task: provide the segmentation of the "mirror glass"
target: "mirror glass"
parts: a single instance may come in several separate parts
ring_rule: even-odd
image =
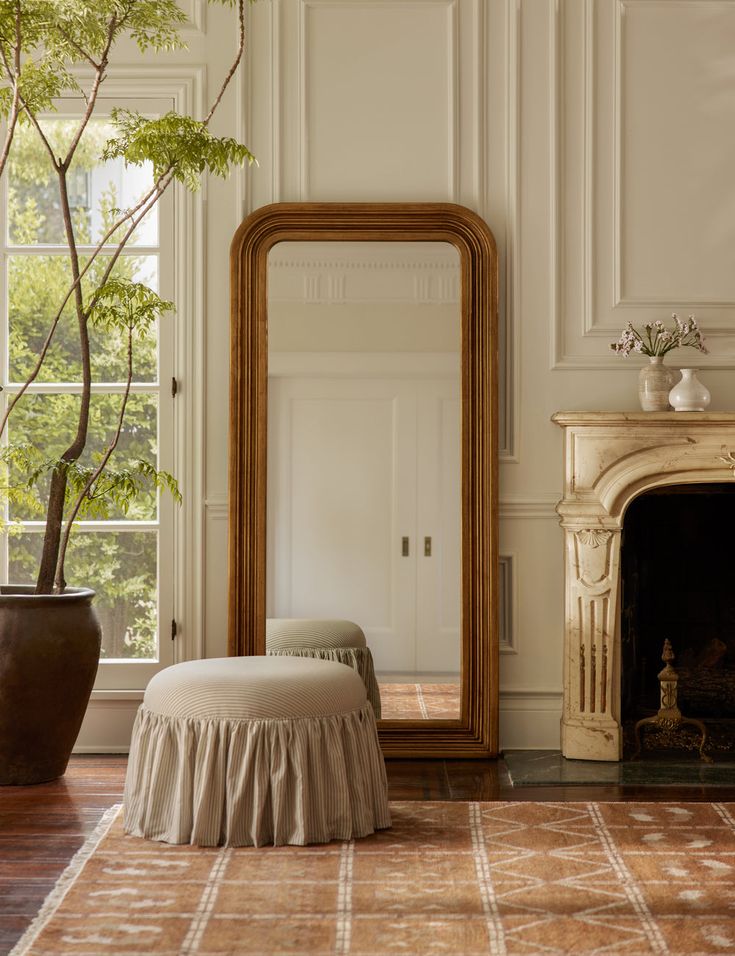
[[[362,628],[373,658],[384,720],[459,719],[461,712],[461,334],[459,253],[452,244],[440,242],[280,242],[268,252],[267,316],[268,326],[266,617],[272,619],[349,620]]]

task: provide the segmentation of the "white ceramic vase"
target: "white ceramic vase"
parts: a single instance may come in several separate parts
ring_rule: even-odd
[[[669,394],[675,379],[675,371],[664,365],[662,356],[651,356],[648,364],[640,369],[638,382],[639,400],[643,411],[669,411]]]
[[[671,390],[669,394],[669,401],[675,411],[704,411],[709,404],[711,399],[710,392],[699,380],[697,376],[698,369],[686,368],[681,368],[681,379]]]

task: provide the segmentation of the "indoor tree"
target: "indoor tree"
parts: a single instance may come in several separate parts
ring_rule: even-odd
[[[246,0],[218,0],[232,7],[238,23],[238,49],[206,115],[200,119],[171,111],[154,119],[128,109],[115,109],[104,126],[94,120],[117,42],[127,36],[146,54],[183,47],[178,30],[186,19],[174,0],[0,0],[0,111],[6,126],[0,149],[0,175],[14,171],[7,206],[18,241],[48,241],[54,230],[63,235],[64,257],[36,257],[32,274],[23,262],[15,263],[10,306],[22,298],[24,322],[14,326],[13,372],[23,384],[10,399],[0,425],[0,437],[13,419],[13,438],[1,451],[6,496],[19,516],[44,515],[45,529],[37,573],[36,594],[63,592],[66,585],[65,564],[74,523],[79,518],[128,514],[151,504],[161,487],[180,497],[174,477],[156,467],[154,442],[146,428],[146,408],[130,390],[135,374],[146,374],[155,353],[154,327],[174,306],[136,278],[133,258],[122,255],[163,195],[175,183],[194,191],[206,172],[225,177],[233,166],[254,160],[247,148],[230,137],[215,137],[208,127],[244,53]],[[121,209],[113,191],[103,197],[96,236],[74,198],[80,174],[99,163],[118,159],[128,167],[151,167],[152,179],[137,200]],[[45,409],[50,424],[41,447],[29,438],[34,396],[27,391],[35,381],[69,379],[68,363],[73,363],[82,388],[76,404],[59,394]],[[92,379],[102,367],[125,384],[121,395],[93,401]],[[79,98],[82,112],[77,120],[45,122],[59,96]],[[63,421],[72,424],[68,440],[59,426]],[[81,255],[80,245],[93,247]]]

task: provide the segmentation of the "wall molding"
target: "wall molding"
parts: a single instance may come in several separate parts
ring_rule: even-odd
[[[518,600],[517,567],[518,555],[514,552],[499,555],[498,615],[499,619],[499,653],[516,655],[520,652],[517,642],[518,636],[514,625],[518,618]]]
[[[560,726],[562,711],[562,692],[555,689],[550,690],[531,688],[501,688],[499,695],[500,727],[500,751],[516,749],[548,749],[559,750],[561,745]]]
[[[447,198],[453,202],[459,202],[460,187],[459,176],[460,96],[460,64],[458,0],[349,0],[352,8],[385,8],[391,10],[445,7],[447,16],[446,38],[448,74],[452,87],[448,92],[447,167]],[[299,0],[298,13],[298,57],[297,124],[299,139],[298,162],[298,197],[301,202],[311,200],[309,130],[309,94],[307,72],[307,60],[309,25],[309,10],[329,7],[344,8],[345,0]]]
[[[220,496],[209,496],[205,501],[205,511],[207,520],[220,521],[228,521],[228,499],[226,495]]]
[[[551,519],[559,522],[559,516],[556,511],[556,506],[563,496],[561,492],[534,496],[511,495],[500,497],[499,509],[500,519]],[[228,501],[226,496],[209,496],[205,502],[206,511],[208,516],[214,519],[227,518]],[[514,552],[505,552],[501,557],[502,561],[506,556],[512,560]]]
[[[504,268],[499,311],[498,332],[500,337],[499,358],[500,407],[499,412],[499,458],[504,463],[519,463],[518,456],[521,402],[520,350],[518,320],[522,306],[520,256],[522,196],[521,191],[521,160],[520,143],[522,74],[521,9],[520,0],[505,0],[505,50],[506,62],[504,108],[505,144],[505,208],[503,242]],[[492,135],[489,122],[486,126],[485,137]],[[489,154],[489,147],[485,138],[485,159]],[[487,87],[487,74],[483,79],[483,88]]]
[[[178,4],[187,17],[189,22],[180,28],[180,32],[182,36],[197,34],[202,35],[206,34],[206,0],[178,0]]]
[[[614,86],[616,93],[614,107],[614,145],[615,171],[614,175],[615,205],[613,250],[614,254],[614,308],[619,306],[644,308],[653,307],[669,311],[672,305],[669,301],[654,297],[633,297],[625,294],[622,277],[622,197],[624,193],[624,167],[622,159],[622,137],[625,127],[623,85],[623,67],[625,51],[625,15],[628,7],[661,6],[660,0],[616,0],[614,36]],[[723,300],[707,298],[692,298],[677,302],[678,311],[689,311],[706,307],[731,310],[735,310],[735,300]],[[720,335],[735,335],[735,324],[719,329]],[[701,7],[701,0],[673,0],[680,4]],[[709,0],[710,3],[732,4],[734,0]]]
[[[516,495],[501,496],[499,504],[500,519],[553,519],[558,521],[559,517],[556,511],[556,507],[562,496],[561,492],[534,496]]]
[[[143,691],[93,691],[73,752],[77,754],[94,753],[129,753],[133,725],[143,696]]]
[[[509,686],[505,687],[501,686],[499,692],[501,699],[507,702],[512,700],[527,701],[544,701],[554,704],[557,702],[561,705],[563,694],[562,688],[531,688]]]
[[[501,687],[499,695],[500,723],[500,749],[559,749],[562,692],[555,689]],[[127,754],[130,748],[130,736],[140,700],[132,695],[127,697],[93,699],[90,703],[81,732],[74,749],[74,754],[112,753]]]
[[[624,366],[608,347],[628,320],[640,325],[673,312],[696,312],[708,338],[720,340],[715,354],[698,357],[699,366],[714,369],[735,368],[735,301],[703,297],[684,297],[674,301],[664,296],[633,296],[626,291],[624,271],[625,183],[625,60],[629,14],[637,8],[660,9],[664,15],[673,4],[656,0],[616,0],[610,5],[601,5],[592,0],[581,0],[575,5],[549,0],[553,12],[556,38],[551,41],[550,76],[553,145],[552,161],[560,166],[553,180],[552,203],[557,220],[551,244],[554,276],[551,370],[621,370]],[[612,145],[610,167],[596,161],[600,128]],[[609,228],[610,272],[600,271],[600,236]],[[701,0],[673,0],[676,6],[701,9]],[[600,108],[606,89],[612,88],[609,110]],[[731,7],[734,0],[709,0],[714,6]],[[600,208],[600,195],[608,196],[610,210]],[[600,55],[605,62],[605,76],[600,75]]]

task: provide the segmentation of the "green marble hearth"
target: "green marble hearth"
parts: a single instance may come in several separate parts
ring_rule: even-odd
[[[564,759],[560,751],[538,750],[506,751],[503,756],[513,786],[582,785],[690,786],[735,786],[735,760],[721,760],[709,765],[694,758],[670,759],[644,759],[636,761],[608,762]]]

